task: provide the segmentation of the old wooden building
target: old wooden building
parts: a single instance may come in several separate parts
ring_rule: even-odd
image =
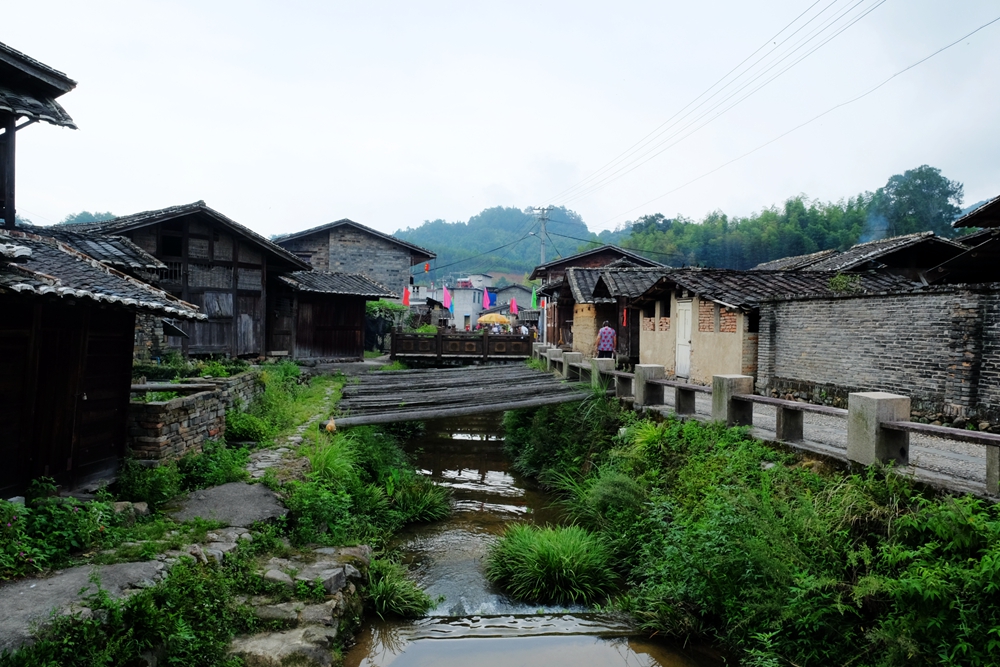
[[[194,355],[258,356],[267,353],[266,315],[269,288],[280,275],[310,268],[305,261],[199,201],[191,204],[144,212],[103,222],[72,226],[72,230],[83,230],[125,237],[167,265],[158,285],[186,302],[196,304],[209,319],[189,325],[188,337],[167,336],[167,345]]]
[[[100,262],[51,237],[0,230],[0,308],[5,315],[0,320],[0,435],[0,498],[21,493],[31,479],[47,475],[68,488],[111,473],[125,452],[126,420],[130,394],[134,328],[137,312],[189,321],[202,317],[191,305]]]
[[[428,261],[436,257],[433,252],[348,219],[344,219],[297,232],[275,237],[274,241],[317,270],[333,273],[348,273],[359,274],[384,286],[394,293],[401,296],[404,289],[411,285],[411,267]]]
[[[269,314],[270,351],[285,353],[297,359],[342,359],[363,357],[365,337],[365,301],[370,300],[396,298],[397,294],[361,275],[318,271],[299,271],[279,277],[271,295],[272,307]]]

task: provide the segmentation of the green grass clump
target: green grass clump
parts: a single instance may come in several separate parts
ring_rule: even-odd
[[[112,494],[119,500],[147,503],[152,511],[181,493],[183,481],[175,463],[170,462],[154,467],[148,467],[131,458],[127,458],[122,461],[115,483],[111,487]]]
[[[371,562],[368,573],[370,581],[367,591],[369,606],[382,618],[392,615],[410,618],[422,616],[434,606],[435,602],[414,582],[408,578],[405,567],[387,560],[376,559]]]
[[[201,453],[186,455],[177,461],[177,469],[180,474],[182,488],[186,491],[211,487],[238,481],[245,481],[250,478],[245,468],[249,460],[247,449],[226,447],[225,442],[208,440],[203,444]]]
[[[599,536],[577,526],[543,528],[521,524],[517,524],[510,527],[491,549],[488,558],[486,574],[490,581],[500,586],[514,598],[530,602],[549,602],[559,604],[592,604],[607,597],[615,588],[615,574],[610,565],[610,553]]]
[[[232,442],[263,442],[269,440],[273,435],[273,429],[265,420],[255,415],[237,409],[226,411],[226,428],[225,437]]]

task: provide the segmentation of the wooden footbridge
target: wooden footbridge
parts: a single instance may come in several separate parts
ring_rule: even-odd
[[[349,383],[344,386],[338,414],[332,420],[336,428],[372,424],[454,417],[584,400],[592,394],[578,385],[563,381],[549,373],[534,370],[522,364],[504,366],[473,366],[453,368],[374,372],[359,376],[356,384]]]

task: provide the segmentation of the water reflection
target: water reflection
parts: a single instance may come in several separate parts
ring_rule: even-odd
[[[699,667],[722,664],[716,659],[632,636],[635,632],[622,618],[587,613],[586,608],[527,605],[511,599],[491,586],[484,577],[484,562],[490,543],[513,521],[532,521],[539,524],[558,523],[562,517],[549,496],[509,469],[499,434],[499,414],[463,418],[460,425],[428,423],[425,435],[407,446],[419,470],[454,492],[454,513],[447,521],[410,528],[399,535],[395,545],[404,555],[404,561],[431,597],[444,599],[426,618],[415,621],[370,621],[344,660],[349,667],[447,665],[577,667],[603,666],[666,667]]]

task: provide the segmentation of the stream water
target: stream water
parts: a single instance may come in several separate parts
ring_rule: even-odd
[[[344,659],[347,667],[477,666],[572,667],[715,667],[726,663],[711,652],[652,641],[635,632],[624,618],[589,612],[586,608],[527,605],[510,599],[490,585],[484,577],[484,561],[490,542],[512,522],[558,523],[561,518],[550,497],[509,470],[500,433],[500,415],[484,415],[456,420],[427,422],[426,434],[406,445],[420,471],[454,491],[454,512],[447,521],[414,527],[398,536],[396,543],[413,575],[432,597],[443,599],[425,618],[414,621],[369,621]]]

